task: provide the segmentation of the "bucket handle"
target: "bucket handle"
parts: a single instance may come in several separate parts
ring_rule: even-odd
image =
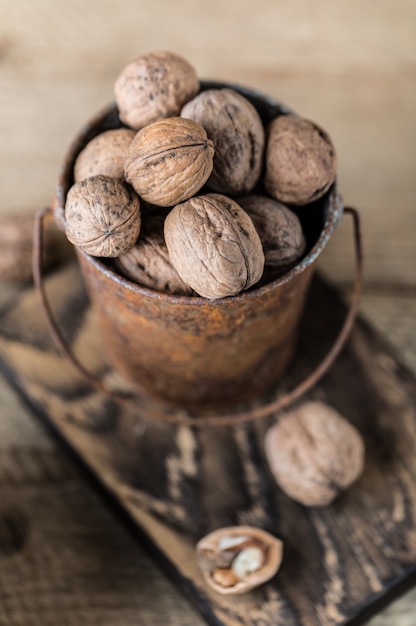
[[[145,411],[148,416],[167,422],[183,425],[200,427],[211,426],[238,425],[268,416],[292,404],[308,391],[313,388],[329,369],[344,346],[352,329],[358,310],[363,281],[363,257],[360,219],[357,210],[351,207],[345,207],[343,211],[352,217],[354,230],[355,264],[356,265],[354,287],[347,313],[341,328],[335,340],[327,354],[314,370],[292,390],[277,398],[259,407],[240,412],[201,416],[186,415],[182,412],[165,412],[152,407],[146,407]],[[52,310],[44,285],[42,266],[42,258],[45,218],[53,218],[53,209],[48,207],[36,213],[34,227],[33,272],[35,286],[38,292],[51,336],[58,350],[66,355],[78,371],[86,378],[93,388],[103,393],[117,403],[136,408],[139,397],[118,392],[108,387],[84,367],[64,337]]]

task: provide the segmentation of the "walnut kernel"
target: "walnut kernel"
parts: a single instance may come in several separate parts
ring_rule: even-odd
[[[236,202],[220,194],[207,194],[191,198],[187,201],[176,206],[168,215],[165,221],[165,239],[171,260],[182,279],[194,289],[198,294],[207,298],[214,299],[237,294],[259,281],[263,272],[264,264],[264,255],[259,237],[249,216]]]
[[[179,115],[182,106],[198,92],[199,84],[194,68],[184,59],[179,55],[168,52],[151,52],[136,59],[124,67],[115,83],[115,97],[121,120],[134,129],[139,129],[159,119]]]
[[[283,542],[262,529],[249,526],[233,526],[218,529],[210,533],[200,540],[196,547],[198,563],[207,584],[217,592],[223,594],[242,594],[270,580],[277,572],[281,564],[283,553]]]
[[[133,140],[125,166],[126,179],[143,199],[150,203],[163,207],[172,206],[193,196],[204,184],[212,171],[214,150],[212,142],[208,139],[205,130],[198,124],[191,120],[174,117],[160,120],[141,129]]]
[[[98,175],[74,184],[68,192],[65,208],[65,230],[68,240],[92,256],[107,257],[116,257],[131,248],[135,243],[139,234],[141,222],[140,205],[139,199],[132,189],[120,182],[109,177]]]

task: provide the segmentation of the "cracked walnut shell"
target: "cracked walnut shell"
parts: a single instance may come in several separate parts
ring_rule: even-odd
[[[77,158],[74,167],[74,181],[78,182],[87,178],[100,174],[122,180],[124,179],[124,166],[128,153],[130,145],[136,133],[134,130],[122,128],[105,131],[93,138],[80,153]]]
[[[269,125],[267,133],[266,166],[264,183],[267,191],[272,197],[281,202],[301,206],[312,202],[323,196],[335,180],[337,162],[335,149],[330,138],[327,133],[315,124],[307,120],[289,115],[283,115],[274,119]]]
[[[233,526],[218,529],[208,534],[199,541],[196,547],[198,563],[207,584],[218,593],[225,595],[245,593],[271,579],[277,572],[281,564],[283,553],[283,542],[260,528],[249,526]]]
[[[131,248],[135,243],[140,231],[141,219],[139,199],[132,189],[123,183],[103,175],[98,175],[79,182],[72,186],[67,195],[65,210],[65,231],[69,241],[92,256],[103,257],[116,257]]]
[[[207,194],[191,198],[187,201],[176,206],[167,216],[164,229],[165,239],[171,260],[181,278],[200,295],[210,299],[220,298],[237,294],[258,282],[262,275],[264,267],[264,256],[260,239],[249,216],[236,202],[225,196],[218,194]]]
[[[138,241],[132,248],[115,259],[114,264],[119,273],[132,281],[155,290],[176,295],[182,295],[189,296],[193,294],[192,289],[181,279],[170,260],[163,234],[164,219],[163,215],[154,215],[150,214],[143,217],[142,227]]]
[[[360,433],[343,417],[334,409],[322,402],[308,402],[286,414],[267,432],[265,440],[265,452],[271,471],[282,490],[291,498],[307,506],[325,506],[331,503],[340,492],[352,484],[362,474],[364,463],[364,444]]]
[[[195,70],[188,62],[179,55],[168,52],[151,52],[140,57],[125,66],[118,77],[115,84],[115,97],[121,120],[134,129],[139,129],[159,119],[179,115],[182,106],[198,92],[199,84]]]
[[[202,125],[205,129],[209,138],[213,141],[215,150],[213,171],[207,183],[208,187],[214,191],[228,195],[235,196],[248,193],[252,190],[260,178],[263,161],[265,138],[263,124],[255,107],[244,97],[230,88],[205,90],[184,106],[181,113],[182,117],[192,119]]]
[[[163,207],[172,206],[189,198],[199,191],[211,174],[213,163],[214,148],[205,131],[200,125],[191,120],[175,117],[160,120],[141,129],[136,135],[131,145],[125,168],[126,179],[143,199],[152,204]]]

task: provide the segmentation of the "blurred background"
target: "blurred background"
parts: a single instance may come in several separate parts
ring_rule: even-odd
[[[0,213],[31,212],[50,203],[61,160],[72,137],[95,112],[113,98],[113,84],[122,67],[137,56],[156,49],[180,53],[194,65],[200,78],[219,79],[245,85],[269,94],[326,129],[336,145],[339,161],[339,184],[345,203],[358,207],[362,217],[366,263],[366,291],[361,310],[393,342],[408,365],[416,370],[416,332],[414,323],[416,306],[416,123],[416,0],[256,0],[211,1],[164,0],[0,0]],[[156,580],[162,594],[172,594],[172,624],[200,624],[150,563],[143,565],[145,558],[83,485],[55,445],[28,419],[27,411],[3,384],[0,388],[0,402],[4,418],[0,423],[0,457],[4,466],[2,503],[9,492],[11,501],[15,495],[32,510],[36,498],[46,498],[44,488],[16,486],[25,459],[61,464],[64,469],[46,507],[35,505],[39,541],[33,541],[28,560],[17,563],[15,571],[16,591],[26,577],[31,590],[36,577],[56,611],[63,607],[64,587],[44,565],[43,546],[52,545],[50,529],[56,521],[56,551],[65,554],[66,533],[94,535],[98,526],[102,529],[106,563],[129,553],[132,559],[120,565],[125,580],[129,572],[130,592],[123,583],[127,607],[142,603],[136,596],[138,570],[144,580]],[[346,218],[338,229],[322,259],[321,270],[342,289],[349,287],[353,277],[352,231]],[[375,626],[415,624],[416,591],[372,621]],[[89,606],[91,595],[81,595],[83,580],[101,576],[101,568],[77,570],[78,562],[62,564],[63,580],[70,576],[79,593],[69,597]],[[34,615],[43,596],[28,592],[24,601]],[[151,596],[148,622],[161,623]],[[136,623],[134,611],[128,619],[125,613],[123,624]],[[82,515],[90,505],[95,517]],[[65,527],[78,514],[80,523]],[[105,624],[102,616],[88,623]],[[70,498],[61,488],[65,480]],[[121,616],[118,604],[113,615]],[[106,598],[100,594],[97,605]],[[16,594],[16,607],[22,603]]]
[[[373,285],[413,287],[415,283],[416,251],[416,167],[416,3],[411,0],[351,0],[345,3],[338,0],[263,0],[253,3],[246,0],[198,2],[189,0],[35,0],[0,0],[0,210],[32,210],[49,203],[61,158],[72,136],[96,110],[113,98],[113,83],[124,64],[146,51],[163,49],[180,53],[194,65],[200,78],[216,78],[244,84],[276,97],[302,115],[316,121],[330,133],[338,151],[340,189],[346,203],[357,206],[361,212],[365,237],[367,283]],[[351,234],[345,219],[324,260],[325,269],[336,281],[348,281],[351,276]]]

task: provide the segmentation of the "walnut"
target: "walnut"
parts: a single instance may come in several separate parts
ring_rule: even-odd
[[[260,237],[265,257],[265,264],[274,268],[288,270],[304,253],[306,244],[300,221],[296,214],[284,205],[266,196],[256,195],[251,195],[238,199],[238,203],[249,214]]]
[[[260,528],[248,526],[232,526],[218,529],[210,533],[199,541],[196,548],[198,562],[205,580],[210,587],[220,594],[242,594],[270,580],[277,572],[281,564],[283,552],[283,542]]]
[[[95,175],[101,174],[114,178],[124,180],[124,164],[126,160],[131,142],[136,133],[134,130],[122,128],[105,131],[98,135],[88,143],[86,147],[81,151],[76,160],[74,168],[74,175],[75,183]]]
[[[264,129],[259,115],[253,105],[245,98],[234,90],[226,88],[208,90],[201,93],[185,105],[181,113],[181,117],[193,119],[204,127],[209,138],[213,140],[215,151],[213,172],[206,185],[212,190],[233,196],[250,192],[258,181],[261,173],[265,139]]]
[[[0,281],[7,282],[27,283],[32,279],[33,269],[32,265],[33,247],[34,215],[30,213],[14,214],[0,215]],[[45,270],[56,262],[64,259],[67,255],[69,245],[62,234],[53,229],[45,235],[43,250],[43,269]]]
[[[312,122],[292,116],[279,116],[272,121],[268,128],[266,155],[266,168],[264,184],[269,194],[280,202],[301,206],[307,204],[322,197],[335,180],[337,160],[334,147],[328,134]]]
[[[267,432],[265,442],[265,451],[271,471],[282,490],[291,498],[307,506],[325,506],[331,503],[341,490],[352,484],[362,474],[364,462],[364,444],[361,436],[355,428],[333,408],[321,402],[308,402],[286,414]]]
[[[168,52],[153,52],[141,56],[124,67],[115,83],[115,97],[121,120],[134,129],[139,129],[159,119],[179,115],[182,106],[199,91],[199,83],[194,68],[184,59],[179,55]]]
[[[120,274],[137,283],[155,290],[176,295],[193,295],[192,289],[182,281],[170,260],[163,234],[164,216],[150,214],[143,218],[142,226],[139,238],[135,246],[114,260],[114,264]]]
[[[131,248],[135,243],[139,234],[141,222],[140,205],[139,199],[132,189],[123,183],[103,175],[98,175],[77,183],[72,186],[67,195],[65,210],[65,230],[68,240],[92,256],[109,257],[116,257]]]
[[[254,284],[261,278],[264,266],[264,255],[259,237],[249,216],[236,202],[220,194],[208,194],[192,198],[185,202],[176,206],[168,215],[165,221],[165,238],[171,260],[181,278],[195,290],[198,294],[207,298],[214,299],[237,294]]]
[[[198,124],[191,120],[175,117],[161,120],[147,126],[138,132],[131,145],[125,168],[126,179],[143,199],[155,205],[165,207],[174,205],[187,199],[196,193],[204,184],[212,171],[214,150],[212,142],[208,139],[205,130]]]

